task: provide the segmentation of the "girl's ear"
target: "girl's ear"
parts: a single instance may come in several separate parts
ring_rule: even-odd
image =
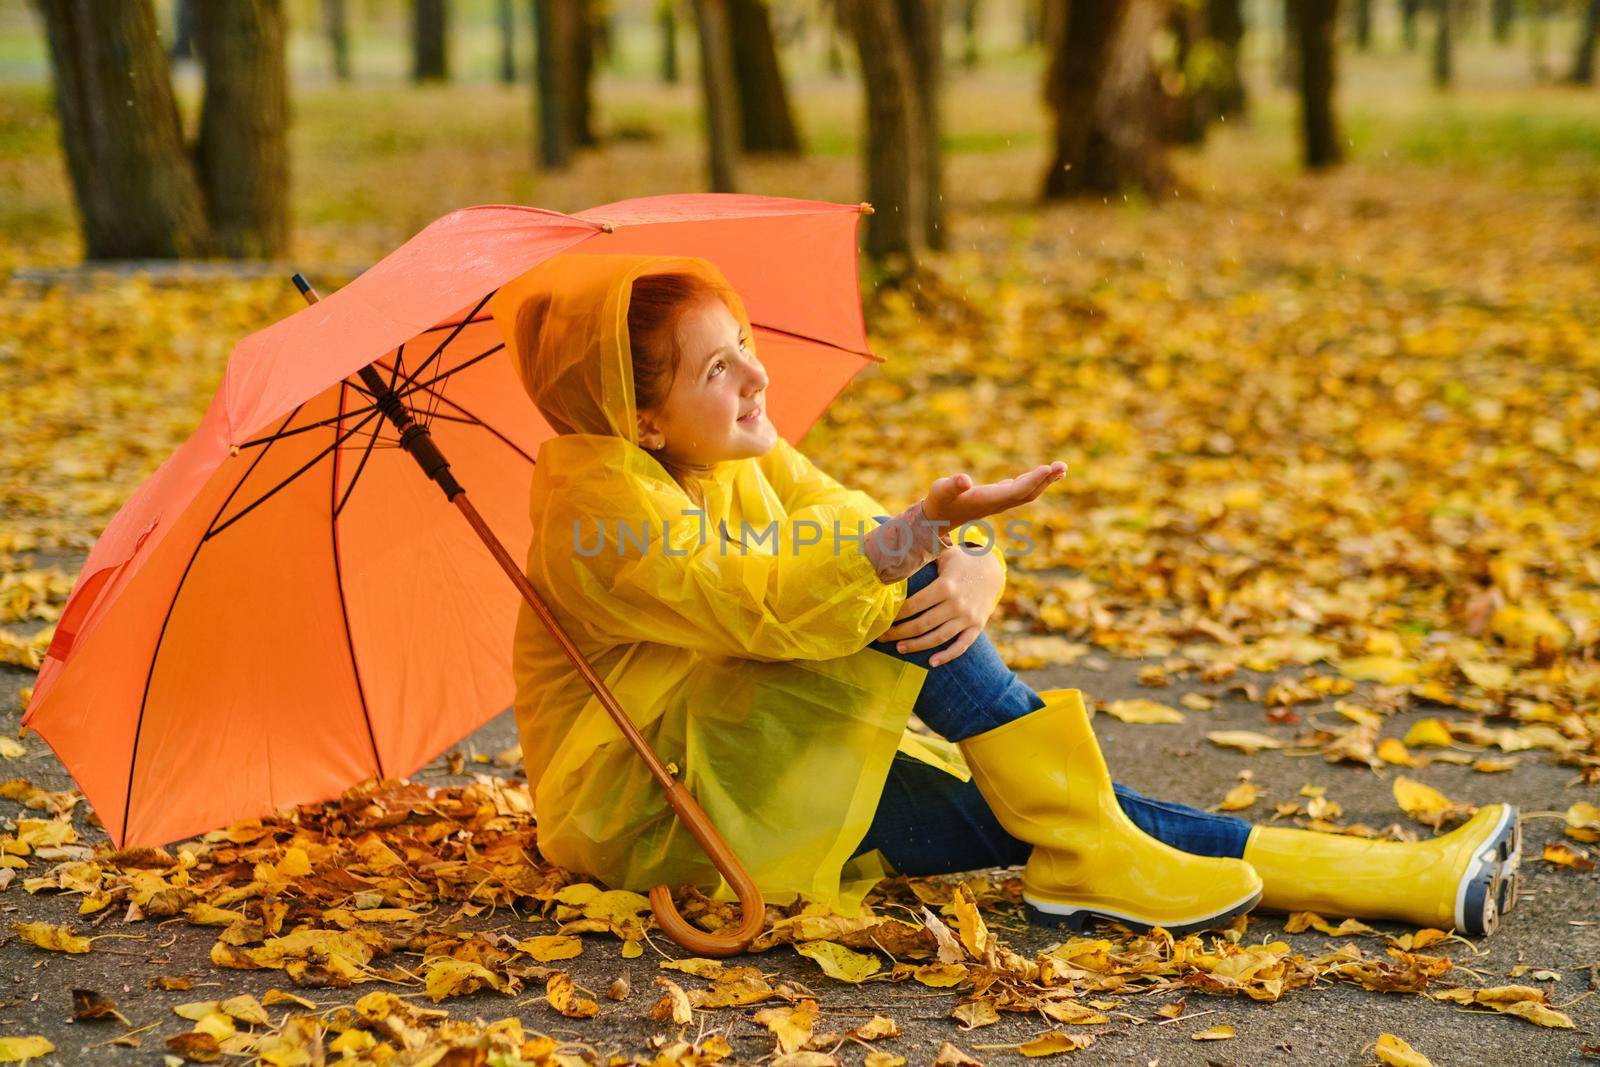
[[[638,442],[642,448],[651,451],[660,450],[665,444],[664,435],[657,426],[655,421],[648,412],[638,411],[637,418]]]

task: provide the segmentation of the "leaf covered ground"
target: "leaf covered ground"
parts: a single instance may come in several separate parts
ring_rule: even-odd
[[[1439,932],[1330,916],[1254,917],[1208,936],[1054,936],[1022,923],[1015,871],[884,883],[863,918],[775,908],[754,953],[719,964],[688,959],[652,927],[645,902],[543,864],[503,724],[418,782],[367,784],[336,801],[160,849],[115,853],[36,737],[0,738],[0,1062],[29,1055],[276,1063],[868,1062],[968,1063],[1068,1056],[1081,1060],[1405,1062],[1411,1046],[1437,1063],[1576,1061],[1595,1040],[1600,899],[1600,499],[1600,187],[1581,169],[1528,173],[1405,162],[1307,179],[1262,159],[1271,106],[1255,133],[1226,136],[1184,164],[1191,192],[1170,202],[1029,208],[1037,129],[1017,129],[1018,147],[952,159],[952,247],[902,289],[870,295],[871,335],[889,363],[859,378],[802,446],[829,472],[900,506],[952,469],[996,476],[1055,457],[1070,474],[1027,512],[1025,537],[1005,537],[1012,579],[991,635],[1035,688],[1077,685],[1106,713],[1095,720],[1117,775],[1147,792],[1331,832],[1423,837],[1502,797],[1527,812],[1526,896],[1498,936],[1476,944]],[[1,282],[0,647],[13,721],[84,552],[119,503],[195,425],[234,340],[298,306],[285,281],[100,279],[69,285]],[[305,195],[303,252],[335,265],[372,258],[447,207],[462,163],[453,157],[418,190],[355,179]],[[695,183],[696,157],[672,144],[619,145],[594,169],[537,189],[476,196],[566,207]],[[7,263],[49,260],[70,243],[59,182],[0,166],[38,212],[13,228]],[[759,190],[856,200],[849,158],[821,157],[788,174],[755,170]],[[507,104],[484,97],[464,120],[461,141],[495,166],[514,149]],[[335,157],[325,116],[298,131],[314,178],[357,165]],[[38,150],[39,100],[13,93],[4,104]],[[711,927],[728,915],[690,892],[683,910]]]

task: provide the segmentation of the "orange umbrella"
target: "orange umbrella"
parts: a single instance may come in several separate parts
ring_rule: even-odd
[[[542,608],[501,543],[527,544],[529,478],[539,444],[554,433],[526,397],[485,306],[497,287],[566,250],[704,256],[740,290],[772,381],[770,418],[794,442],[871,356],[859,302],[856,241],[861,206],[743,195],[695,194],[633,199],[569,215],[517,206],[480,206],[447,214],[333,295],[239,341],[199,429],[126,502],[97,541],[65,605],[24,720],[62,759],[118,846],[162,843],[299,804],[331,798],[361,779],[410,774],[512,703],[511,642],[520,594]]]

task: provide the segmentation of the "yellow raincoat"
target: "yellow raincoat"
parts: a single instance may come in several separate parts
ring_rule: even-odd
[[[541,445],[533,477],[527,577],[660,758],[679,774],[772,903],[791,903],[799,893],[851,914],[886,870],[877,851],[849,860],[867,831],[897,749],[965,778],[969,775],[954,744],[908,731],[907,721],[927,671],[869,646],[891,624],[906,596],[906,581],[883,585],[857,543],[831,536],[835,519],[844,534],[870,531],[888,511],[869,495],[842,487],[781,438],[766,456],[720,462],[703,481],[704,514],[651,454],[639,446],[626,318],[632,281],[641,274],[680,271],[701,275],[719,291],[748,333],[744,303],[715,266],[701,258],[567,253],[503,286],[490,305],[528,392],[558,434]],[[735,895],[666,804],[656,783],[539,619],[524,604],[515,632],[516,717],[536,811],[539,849],[548,860],[621,889],[692,883],[723,901]],[[772,523],[780,533],[747,549],[722,540]],[[820,523],[821,541],[793,551],[797,521]]]

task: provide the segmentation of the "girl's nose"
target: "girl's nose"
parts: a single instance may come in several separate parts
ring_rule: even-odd
[[[768,377],[764,367],[759,360],[753,359],[749,361],[749,383],[746,393],[754,393],[766,388],[768,384]]]

